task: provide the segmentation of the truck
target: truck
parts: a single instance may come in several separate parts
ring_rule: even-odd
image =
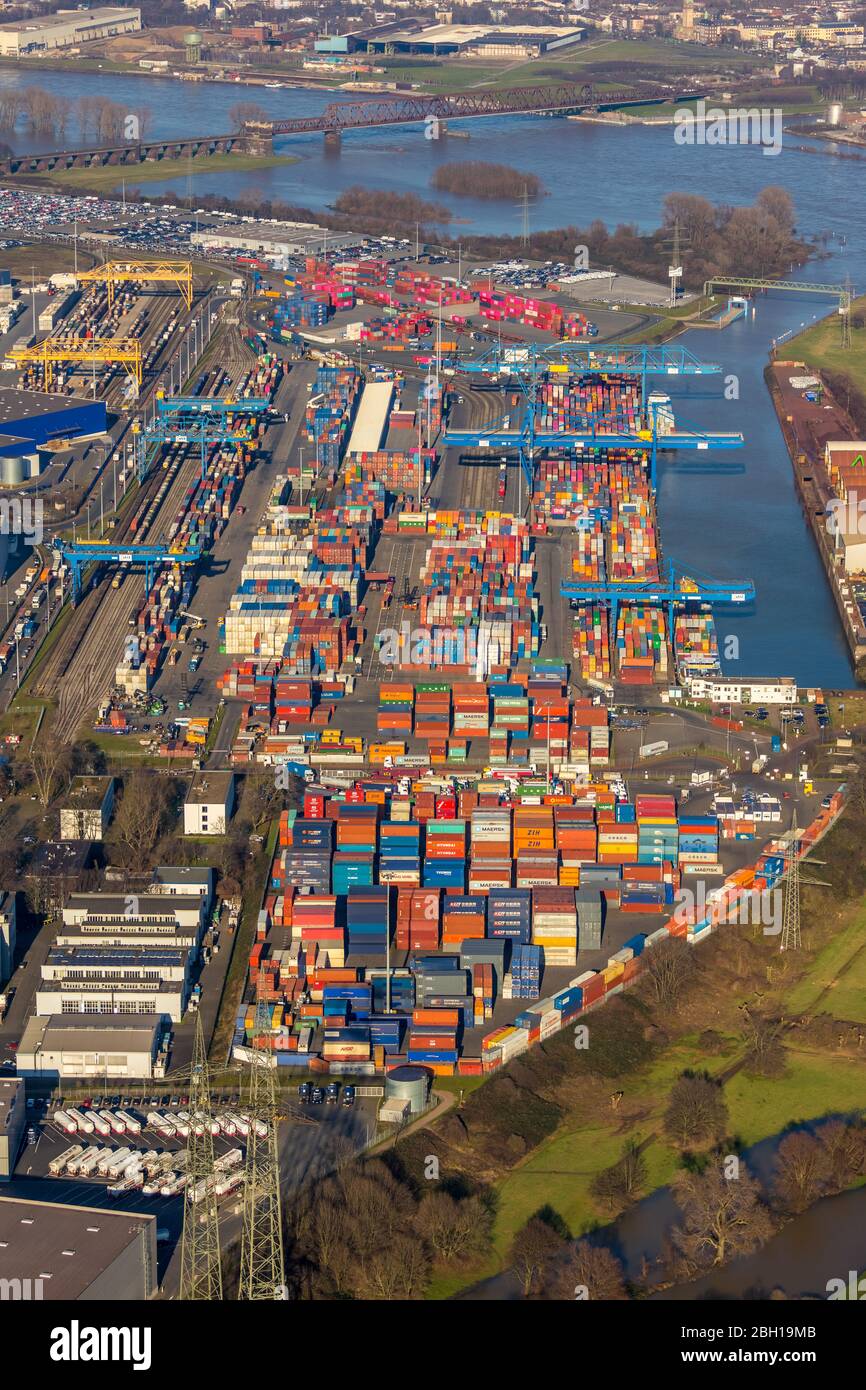
[[[125,1148],[117,1151],[108,1167],[107,1172],[108,1176],[113,1179],[117,1179],[124,1170],[131,1165],[137,1157],[137,1152],[129,1148]]]
[[[79,1133],[88,1134],[92,1134],[95,1127],[93,1121],[82,1112],[76,1109],[69,1109],[67,1113]]]
[[[214,1160],[214,1171],[220,1173],[224,1173],[229,1171],[243,1161],[243,1151],[239,1148],[234,1148],[222,1154]]]
[[[94,1147],[85,1152],[77,1162],[77,1176],[81,1177],[85,1177],[93,1175],[97,1168],[98,1163],[103,1151],[100,1148]]]
[[[639,751],[639,757],[646,758],[656,756],[669,750],[669,742],[664,740],[660,740],[647,744],[641,745]]]
[[[103,1111],[102,1114],[104,1118],[109,1125],[112,1132],[117,1135],[125,1135],[127,1128],[125,1122],[118,1117],[116,1113],[108,1111]]]
[[[107,1138],[111,1133],[111,1126],[104,1112],[99,1113],[91,1111],[86,1114],[92,1122],[96,1133],[102,1137]]]
[[[225,1196],[242,1186],[244,1179],[244,1175],[242,1171],[228,1174],[217,1180],[214,1186],[214,1193],[217,1198]]]
[[[123,1111],[114,1112],[116,1121],[125,1125],[125,1131],[133,1135],[140,1135],[142,1131],[142,1124],[135,1116]]]
[[[73,1135],[78,1132],[78,1128],[74,1119],[65,1110],[56,1110],[53,1116],[53,1123],[67,1135]]]
[[[66,1170],[69,1164],[73,1162],[84,1153],[84,1146],[76,1144],[69,1147],[49,1162],[48,1169],[50,1175],[59,1176]]]

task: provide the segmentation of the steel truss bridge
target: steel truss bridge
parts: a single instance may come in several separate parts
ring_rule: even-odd
[[[266,153],[272,149],[274,137],[320,133],[334,140],[344,131],[428,122],[433,117],[444,129],[448,121],[512,115],[565,115],[694,99],[707,93],[661,86],[600,91],[588,84],[553,83],[491,91],[472,91],[432,94],[398,94],[329,103],[319,114],[246,124],[233,133],[131,143],[85,149],[13,155],[0,159],[0,176],[43,173],[57,169],[134,165],[166,159],[193,158],[219,153]]]

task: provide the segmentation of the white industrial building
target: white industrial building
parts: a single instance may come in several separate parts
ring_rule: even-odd
[[[235,781],[233,772],[216,771],[199,771],[194,776],[184,803],[184,833],[188,835],[222,835],[226,833],[235,805]]]
[[[115,979],[67,977],[61,980],[42,981],[35,993],[35,1010],[38,1017],[87,1015],[92,1023],[94,1016],[131,1015],[158,1015],[173,1022],[182,1020],[185,1001],[185,988],[182,981],[164,980],[160,977]]]
[[[73,1077],[108,1079],[133,1078],[151,1080],[165,1027],[163,1020],[155,1014],[143,1014],[133,1018],[112,1016],[96,1018],[81,1014],[61,1017],[43,1016],[30,1019],[21,1038],[17,1056],[18,1076],[42,1077],[55,1081]]]
[[[60,840],[85,840],[100,841],[104,838],[111,816],[114,800],[114,778],[109,776],[76,776],[63,800],[60,811]]]
[[[0,24],[0,55],[32,54],[79,45],[92,40],[111,38],[141,30],[141,14],[139,9],[98,7],[91,9],[79,9],[61,10],[43,17]]]
[[[252,221],[248,224],[243,223],[229,224],[212,231],[194,232],[190,238],[191,245],[205,250],[216,251],[224,250],[257,253],[271,257],[317,256],[326,251],[351,250],[359,245],[361,238],[357,235],[337,234],[315,224],[282,222],[271,225]]]
[[[0,1182],[8,1181],[12,1177],[20,1148],[25,1125],[26,1112],[25,1089],[24,1079],[20,1076],[0,1078]]]
[[[687,681],[687,691],[692,698],[709,701],[715,704],[793,705],[797,703],[797,687],[795,677],[761,678],[741,678],[734,680],[727,676],[709,677],[694,676]]]
[[[12,973],[16,939],[16,893],[0,891],[0,986],[4,985]]]

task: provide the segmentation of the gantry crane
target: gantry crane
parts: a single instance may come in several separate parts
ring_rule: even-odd
[[[137,388],[142,384],[142,356],[140,340],[129,337],[90,339],[75,337],[62,338],[49,336],[29,346],[14,346],[6,353],[7,359],[21,364],[36,363],[43,365],[46,386],[50,387],[53,380],[53,365],[61,363],[108,363],[125,365]]]
[[[199,446],[202,476],[206,475],[207,449],[212,445],[249,442],[250,425],[239,421],[262,415],[270,409],[270,403],[261,397],[241,400],[157,395],[155,417],[144,426],[138,421],[132,426],[135,439],[137,472],[140,481],[147,472],[147,456],[151,445],[178,443]]]
[[[656,580],[632,581],[604,581],[597,583],[586,581],[564,581],[561,586],[562,596],[570,600],[609,607],[611,611],[610,633],[611,641],[615,640],[619,608],[628,602],[651,606],[666,606],[669,630],[673,630],[674,607],[680,606],[728,603],[746,606],[755,601],[755,586],[751,580],[719,581],[697,573],[692,566],[687,569],[670,557],[662,569],[662,575]]]
[[[578,428],[561,432],[539,429],[537,422],[540,406],[533,386],[529,392],[520,428],[511,429],[509,416],[503,416],[500,423],[478,430],[447,430],[444,437],[446,447],[465,448],[469,447],[516,451],[528,488],[532,489],[534,462],[537,454],[547,449],[622,448],[641,451],[648,458],[651,486],[656,489],[658,449],[729,449],[742,447],[745,439],[740,432],[723,432],[677,427],[659,429],[660,422],[665,424],[661,404],[650,403],[646,410],[646,424],[636,429],[632,422],[617,414],[584,414]]]
[[[189,565],[196,563],[201,557],[202,551],[200,545],[188,545],[182,548],[169,545],[139,545],[98,541],[80,541],[73,545],[56,537],[52,543],[63,561],[69,564],[72,576],[72,601],[73,607],[80,598],[82,573],[90,564],[115,563],[123,565],[144,565],[147,591],[151,588],[155,568],[162,563]]]
[[[193,281],[192,262],[185,260],[138,259],[126,261],[111,261],[76,274],[80,283],[107,283],[109,307],[113,305],[115,291],[118,285],[125,282],[142,283],[169,283],[176,286],[183,298],[187,310],[191,309],[193,294]]]
[[[575,341],[562,341],[554,343],[495,344],[475,358],[466,358],[459,355],[445,359],[443,364],[461,374],[516,378],[522,382],[549,374],[554,376],[573,372],[581,375],[608,374],[639,376],[641,383],[641,399],[645,401],[647,378],[652,375],[681,376],[716,375],[724,371],[720,364],[702,362],[689,349],[678,345],[595,344]]]

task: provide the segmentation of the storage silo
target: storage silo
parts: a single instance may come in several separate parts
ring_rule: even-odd
[[[25,480],[26,474],[24,456],[19,455],[0,456],[0,482],[3,486],[12,487],[21,485]]]
[[[835,102],[830,104],[827,115],[827,125],[834,127],[838,127],[841,123],[843,113],[844,109],[841,103]]]
[[[430,1082],[430,1073],[422,1067],[405,1065],[398,1067],[386,1074],[385,1081],[385,1100],[394,1100],[409,1101],[411,1115],[421,1114],[426,1108]]]

